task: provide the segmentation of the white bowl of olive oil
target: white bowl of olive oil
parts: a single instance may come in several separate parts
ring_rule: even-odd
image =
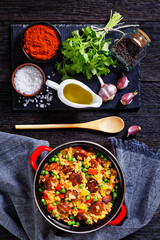
[[[83,83],[77,80],[73,79],[69,79],[65,80],[59,84],[56,83],[50,80],[48,80],[46,81],[46,85],[56,90],[59,98],[63,103],[71,107],[76,108],[91,108],[89,107],[97,108],[101,106],[102,104],[102,99],[96,94],[87,86]]]

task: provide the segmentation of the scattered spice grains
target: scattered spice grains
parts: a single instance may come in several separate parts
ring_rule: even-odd
[[[19,95],[18,102],[20,105],[21,103],[23,107],[26,108],[27,106],[32,104],[32,106],[36,108],[40,108],[43,109],[48,107],[51,106],[51,103],[53,99],[53,92],[48,88],[50,87],[46,86],[46,89],[42,92],[41,93],[36,95],[36,96],[33,97],[35,98],[28,98],[20,96]]]
[[[42,74],[36,67],[32,66],[26,66],[19,68],[16,72],[14,78],[14,84],[16,89],[20,92],[24,94],[30,95],[35,93],[39,91],[42,86],[43,82],[43,78]]]

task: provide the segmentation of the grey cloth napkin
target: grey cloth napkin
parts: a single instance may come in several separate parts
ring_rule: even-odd
[[[127,217],[121,226],[106,226],[96,232],[80,235],[79,234],[63,233],[60,237],[57,232],[56,228],[46,221],[39,211],[35,203],[33,195],[33,186],[34,172],[29,163],[29,158],[34,149],[40,145],[50,145],[47,141],[33,139],[28,137],[9,134],[7,133],[0,132],[0,224],[13,234],[18,238],[24,240],[62,240],[62,238],[68,240],[81,240],[85,238],[88,240],[100,240],[107,239],[118,240],[136,231],[147,224],[151,219],[153,215],[160,203],[160,151],[154,153],[145,145],[134,140],[127,141],[123,142],[114,138],[109,138],[112,149],[118,160],[123,170],[125,176],[126,184],[125,202],[127,209]]]

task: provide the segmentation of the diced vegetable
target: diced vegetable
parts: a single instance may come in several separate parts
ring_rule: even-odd
[[[88,174],[95,175],[97,174],[97,169],[93,169],[89,168],[88,170]]]

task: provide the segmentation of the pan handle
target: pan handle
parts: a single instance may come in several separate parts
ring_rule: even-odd
[[[35,171],[37,170],[37,168],[36,161],[39,155],[44,151],[50,151],[53,149],[51,148],[46,146],[40,145],[42,146],[37,147],[33,152],[31,155],[29,160],[30,164]]]
[[[116,225],[120,224],[120,223],[124,218],[125,217],[127,212],[126,208],[124,204],[122,204],[120,212],[118,216],[113,220],[108,223],[108,225]]]

